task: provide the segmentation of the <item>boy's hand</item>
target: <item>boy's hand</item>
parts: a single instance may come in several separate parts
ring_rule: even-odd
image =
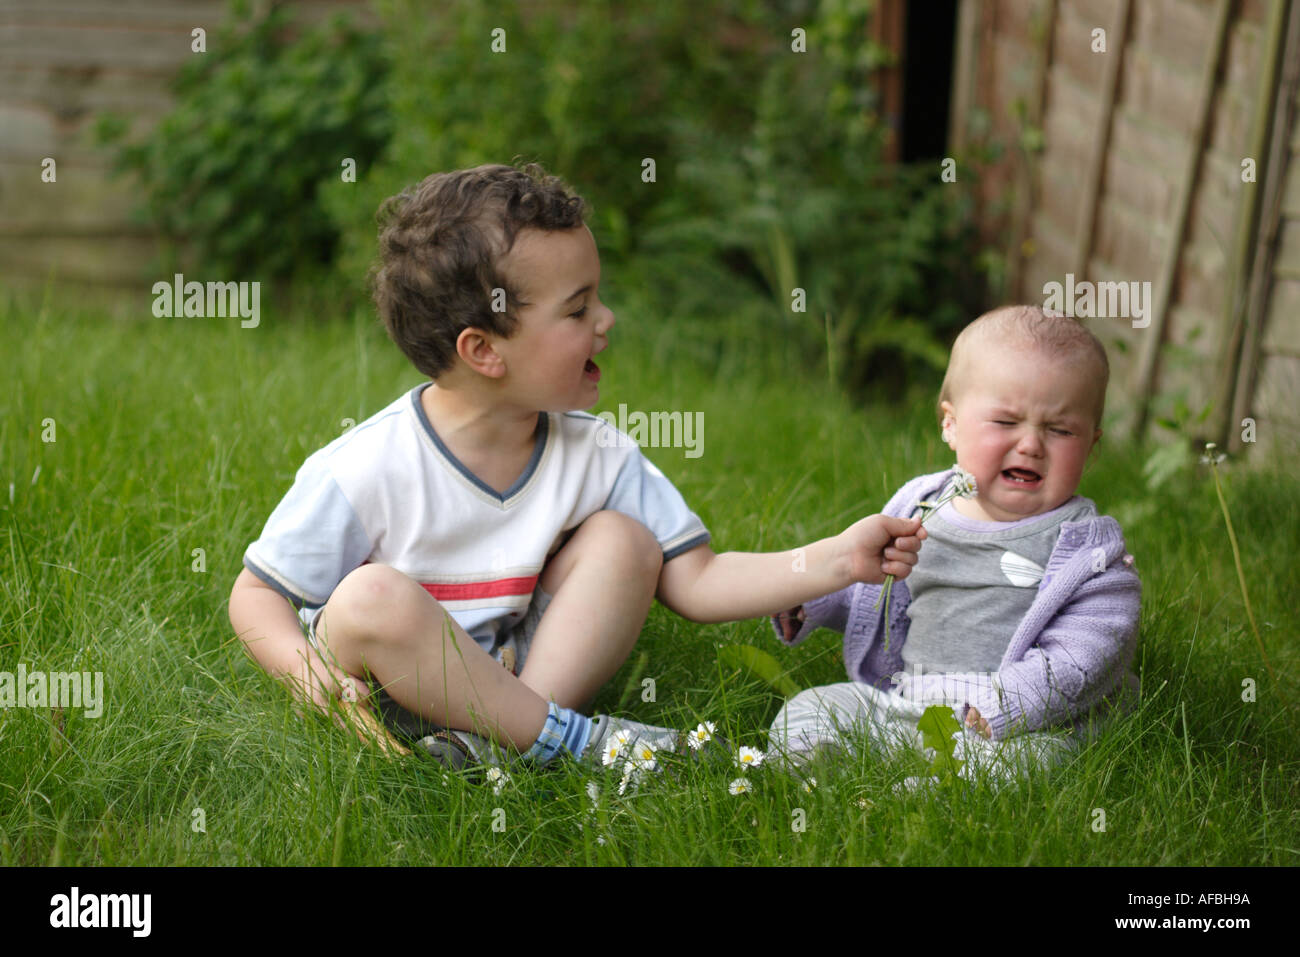
[[[406,755],[411,752],[395,738],[376,716],[366,703],[370,691],[368,683],[336,666],[327,664],[315,653],[312,670],[315,678],[310,687],[304,687],[302,682],[293,682],[293,691],[300,700],[304,700],[324,712],[334,714],[339,725],[345,730],[351,730],[365,741],[376,743],[385,753]]]
[[[410,750],[399,742],[379,720],[372,711],[362,705],[344,703],[344,713],[351,724],[351,728],[364,740],[374,742],[387,754],[410,755]]]
[[[902,518],[874,514],[852,525],[839,536],[842,546],[847,552],[852,581],[880,584],[889,574],[900,580],[906,577],[917,560],[922,541],[927,535],[919,518]]]

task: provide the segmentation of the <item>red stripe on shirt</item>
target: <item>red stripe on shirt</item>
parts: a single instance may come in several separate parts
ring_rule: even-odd
[[[516,577],[483,582],[440,584],[434,583],[422,583],[423,587],[436,599],[443,601],[456,601],[471,600],[509,596],[531,596],[536,586],[539,576],[534,575],[530,577]]]

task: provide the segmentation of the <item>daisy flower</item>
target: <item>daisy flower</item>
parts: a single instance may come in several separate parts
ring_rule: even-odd
[[[486,770],[486,778],[493,786],[493,791],[494,795],[499,795],[510,780],[509,775],[499,767],[491,766]]]
[[[728,790],[731,795],[738,795],[752,792],[752,786],[748,779],[742,777],[734,780],[730,783]]]
[[[706,722],[698,725],[696,729],[688,733],[687,737],[687,741],[690,747],[694,750],[699,750],[708,741],[712,740],[715,728],[714,722]]]
[[[657,750],[654,745],[647,741],[638,740],[632,748],[628,760],[630,765],[634,766],[637,772],[654,771],[657,766],[656,754]]]
[[[622,756],[631,743],[631,732],[625,729],[616,732],[607,740],[602,757],[603,766],[609,766],[613,764]]]
[[[977,485],[975,477],[958,465],[954,465],[952,482],[955,494],[960,497],[972,497],[977,494]]]
[[[762,752],[755,748],[742,745],[739,749],[736,759],[737,766],[741,768],[756,767],[762,763],[764,756]]]
[[[588,782],[586,786],[586,792],[594,808],[598,805],[599,793],[599,787],[594,781],[592,782]]]
[[[641,772],[637,765],[631,760],[626,762],[618,790],[618,794],[623,795],[630,784],[634,786],[639,782],[641,776]]]
[[[810,793],[816,788],[817,782],[815,777],[810,777],[804,781],[802,786],[804,791]]]

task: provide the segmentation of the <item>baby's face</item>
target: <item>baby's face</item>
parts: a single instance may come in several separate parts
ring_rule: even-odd
[[[1094,421],[1095,379],[1088,364],[1045,355],[1031,346],[987,345],[973,357],[961,382],[955,384],[953,401],[941,404],[958,465],[975,476],[978,492],[975,498],[954,500],[954,507],[968,517],[988,521],[1009,522],[1050,511],[1065,502],[1076,492],[1088,455],[1101,433]]]

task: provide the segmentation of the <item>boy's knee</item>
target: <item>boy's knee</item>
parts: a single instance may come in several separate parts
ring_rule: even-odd
[[[326,622],[337,630],[344,627],[353,637],[382,638],[408,633],[407,620],[417,612],[417,603],[422,600],[423,588],[400,571],[385,564],[366,564],[352,571],[336,587],[325,607]]]
[[[603,510],[588,517],[580,526],[580,530],[593,547],[598,549],[606,560],[616,562],[628,572],[638,572],[648,580],[657,581],[663,562],[662,548],[648,528],[640,522],[622,513],[611,510]]]

